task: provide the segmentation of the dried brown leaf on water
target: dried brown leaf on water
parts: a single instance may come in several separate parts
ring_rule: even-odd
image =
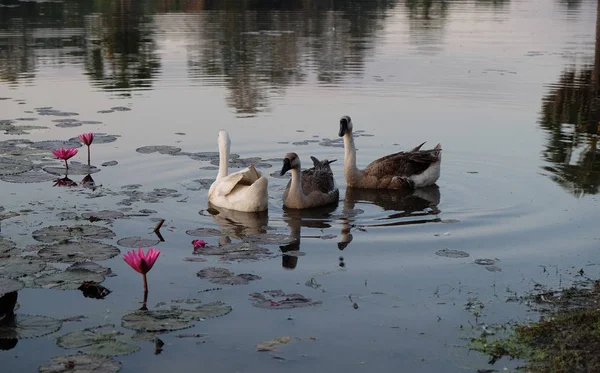
[[[289,343],[292,339],[291,337],[287,336],[283,337],[278,337],[268,341],[263,341],[256,345],[257,351],[273,351],[280,345]]]

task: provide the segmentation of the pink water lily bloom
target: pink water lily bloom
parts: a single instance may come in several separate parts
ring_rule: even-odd
[[[90,146],[92,143],[94,139],[94,134],[92,133],[86,133],[79,135],[79,138],[82,142],[84,144],[87,146],[88,154],[88,166],[90,166]]]
[[[85,133],[80,135],[79,134],[79,138],[86,146],[90,146],[92,143],[94,139],[94,134],[92,133]]]
[[[193,240],[192,243],[195,249],[200,248],[204,248],[206,246],[206,242],[203,240]]]
[[[160,253],[160,251],[154,248],[149,248],[146,254],[140,246],[138,251],[133,250],[126,253],[123,257],[126,263],[139,273],[143,275],[144,285],[144,291],[147,292],[148,291],[146,275],[152,268],[158,257]]]
[[[52,153],[59,159],[61,159],[65,161],[65,166],[68,171],[68,167],[67,160],[69,159],[78,153],[78,150],[74,148],[60,148],[62,149],[58,149],[52,150]]]

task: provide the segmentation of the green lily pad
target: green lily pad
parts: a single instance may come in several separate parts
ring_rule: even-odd
[[[101,274],[106,277],[110,277],[117,276],[112,272],[111,268],[105,267],[98,264],[94,262],[77,262],[68,267],[67,270],[72,270],[83,269],[91,271],[96,273]]]
[[[195,320],[197,321],[203,319],[220,317],[226,315],[232,311],[232,307],[220,301],[209,303],[196,308],[192,310],[186,309],[180,309],[181,315],[184,319],[189,320]]]
[[[197,229],[191,230],[187,230],[185,233],[191,236],[202,237],[217,237],[221,235],[221,233],[219,230],[210,228],[199,228]]]
[[[148,239],[140,237],[128,237],[118,240],[117,243],[118,245],[130,248],[137,248],[142,247],[144,248],[153,246],[159,244],[160,240]]]
[[[62,321],[52,318],[44,316],[20,315],[16,315],[12,320],[3,322],[0,326],[0,339],[10,339],[14,338],[21,339],[34,338],[46,335],[58,331],[62,325]]]
[[[37,273],[41,271],[46,267],[46,263],[40,260],[17,257],[12,257],[0,261],[0,276],[14,278],[16,278]]]
[[[173,146],[157,145],[155,146],[146,146],[136,149],[136,152],[144,154],[149,154],[151,153],[158,152],[161,154],[165,154],[172,155],[180,152],[182,148],[175,147]]]
[[[87,175],[96,173],[101,171],[101,169],[94,166],[89,166],[86,164],[74,161],[69,162],[69,167],[68,171],[64,166],[52,166],[44,167],[43,171],[53,175],[60,176],[64,175],[68,173],[68,175]]]
[[[0,157],[0,175],[10,175],[23,173],[29,171],[33,169],[33,163],[29,161],[12,159],[13,158]]]
[[[122,316],[121,325],[125,328],[131,329],[139,331],[152,332],[171,331],[184,329],[192,327],[190,319],[183,318],[181,310],[159,310],[149,311],[139,310]]]
[[[56,178],[56,176],[40,171],[29,171],[17,174],[5,175],[0,176],[0,180],[7,182],[14,183],[36,183],[54,181]]]
[[[236,275],[232,272],[224,268],[209,267],[202,270],[197,273],[197,276],[204,279],[208,279],[212,283],[224,285],[243,285],[247,284],[251,281],[258,280],[262,278],[256,275],[248,274],[244,274]]]
[[[436,255],[439,256],[450,258],[464,258],[469,257],[469,253],[460,250],[446,249],[448,248],[444,249],[441,249],[435,252]]]
[[[100,283],[105,280],[103,275],[94,272],[82,269],[77,269],[73,270],[66,270],[62,272],[45,275],[35,279],[34,284],[43,288],[48,288],[62,290],[77,290],[81,284],[86,281],[93,281],[96,283]]]
[[[121,363],[110,358],[112,357],[82,354],[77,355],[53,357],[50,361],[44,364],[39,367],[39,373],[117,373],[121,368]]]
[[[50,226],[34,231],[32,235],[34,239],[41,242],[48,243],[72,239],[110,239],[115,237],[115,233],[109,229],[104,227],[93,225],[81,225],[71,226],[62,225],[58,226]]]
[[[24,283],[18,280],[0,277],[0,296],[2,296],[8,293],[21,290],[25,285]]]
[[[94,133],[94,137],[93,144],[102,144],[111,143],[117,140],[120,136],[118,135],[110,135],[103,133]],[[76,142],[80,144],[80,146],[84,144],[81,141],[78,137],[74,137],[70,139],[67,141],[72,142]],[[89,123],[81,122],[84,124],[88,124]]]
[[[126,355],[139,351],[139,346],[116,340],[116,337],[123,334],[113,329],[115,325],[105,325],[97,327],[79,330],[63,335],[57,339],[57,345],[64,348],[79,348],[82,352],[95,355],[112,356]]]
[[[79,141],[74,141],[68,140],[70,141],[56,140],[48,140],[46,141],[41,141],[35,142],[31,145],[33,148],[51,151],[51,150],[63,148],[80,148],[83,144]]]
[[[120,254],[120,250],[114,246],[94,241],[83,241],[79,242],[68,241],[43,247],[38,253],[39,256],[52,262],[74,263],[84,261],[100,261],[112,258]]]

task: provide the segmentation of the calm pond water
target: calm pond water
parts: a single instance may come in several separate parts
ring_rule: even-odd
[[[137,352],[115,357],[124,372],[207,371],[231,372],[328,371],[475,372],[479,369],[514,369],[520,362],[501,360],[490,368],[485,357],[468,350],[468,338],[481,333],[480,317],[487,323],[537,317],[506,298],[533,288],[535,283],[568,287],[582,268],[588,277],[599,274],[598,193],[600,189],[600,152],[598,143],[600,50],[596,1],[554,0],[200,1],[21,1],[1,0],[0,5],[0,153],[1,238],[15,242],[10,258],[42,256],[34,262],[45,266],[53,239],[41,242],[37,231],[48,226],[89,224],[110,229],[116,234],[100,241],[120,248],[121,254],[97,263],[113,270],[101,284],[112,291],[103,299],[83,298],[81,291],[50,289],[62,284],[51,266],[63,271],[70,263],[50,263],[42,272],[21,278],[26,287],[18,292],[17,318],[32,314],[59,319],[85,316],[63,322],[61,328],[23,326],[23,335],[37,338],[5,339],[0,356],[2,372],[33,372],[52,358],[86,351],[85,343],[66,349],[55,344],[58,337],[77,330],[108,324],[124,334],[114,338],[141,347]],[[297,152],[306,166],[310,155],[331,159],[341,197],[339,205],[313,212],[295,213],[282,210],[281,196],[288,179],[269,176],[269,216],[232,215],[207,209],[207,187],[215,176],[214,157],[218,130],[229,130],[233,152],[253,161],[265,175],[278,174],[284,153]],[[350,115],[360,135],[357,139],[359,167],[382,155],[411,148],[424,141],[443,144],[442,174],[436,186],[408,194],[346,190],[343,174],[343,150],[336,141],[340,116]],[[128,236],[154,240],[153,226],[164,218],[159,259],[149,275],[148,309],[191,308],[220,300],[233,308],[231,314],[191,322],[192,328],[161,334],[162,352],[156,354],[155,339],[122,327],[122,318],[142,306],[142,279],[120,257],[130,248],[116,242]],[[109,134],[91,145],[94,186],[80,184],[86,172],[72,168],[69,177],[76,185],[41,169],[62,165],[48,151],[57,144],[40,141],[69,139],[85,132]],[[255,261],[223,261],[227,257],[194,255],[191,240],[201,238],[214,247],[229,237],[233,243],[257,239],[272,255]],[[298,293],[321,304],[284,310],[254,307],[249,294],[268,290]],[[218,285],[196,275],[209,266],[262,277],[243,286]],[[290,336],[292,340],[270,352],[257,352],[259,342]],[[102,210],[118,211],[112,220],[88,221]],[[189,305],[171,301],[190,298],[203,302]],[[143,147],[163,144],[162,154]],[[85,162],[85,146],[73,160]],[[85,246],[77,255],[84,257],[93,249]],[[0,259],[5,276],[9,258]]]

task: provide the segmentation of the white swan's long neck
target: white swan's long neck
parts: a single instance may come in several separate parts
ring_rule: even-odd
[[[224,177],[228,175],[228,165],[229,161],[230,153],[229,145],[227,143],[219,142],[219,170],[218,174],[216,178],[217,180]]]
[[[356,165],[356,150],[353,137],[351,132],[348,132],[343,136],[345,153],[344,167],[344,171],[346,178],[357,175],[360,171],[358,169]]]
[[[292,178],[291,179],[290,191],[288,192],[288,196],[294,199],[302,200],[303,201],[305,197],[302,187],[302,182],[301,177],[302,179],[300,168],[292,168],[291,171]]]

